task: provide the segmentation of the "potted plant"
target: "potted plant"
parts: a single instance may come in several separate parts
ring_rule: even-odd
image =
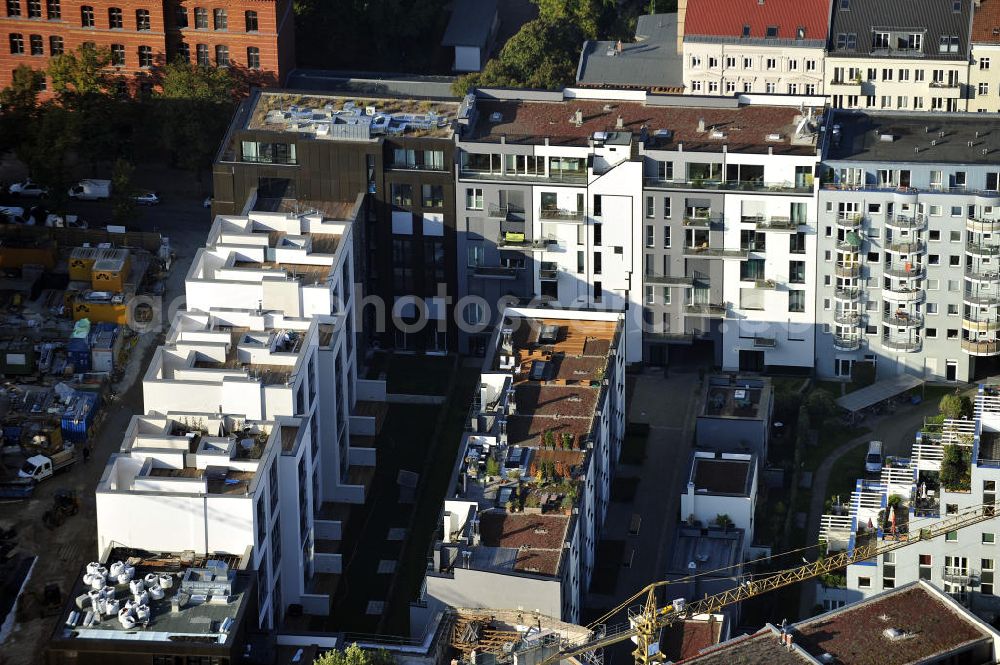
[[[717,514],[715,519],[715,523],[726,531],[733,525],[731,518],[726,514]]]
[[[568,496],[563,498],[561,503],[561,507],[565,515],[570,515],[572,511],[574,503],[572,499]]]
[[[540,499],[536,493],[529,493],[524,502],[524,512],[527,514],[542,514]]]

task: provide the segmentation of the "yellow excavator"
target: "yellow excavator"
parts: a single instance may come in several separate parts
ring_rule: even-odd
[[[659,588],[684,580],[660,581],[648,585],[588,626],[592,630],[622,610],[628,610],[629,623],[617,631],[601,634],[586,641],[573,644],[563,644],[559,651],[540,661],[537,665],[553,665],[561,660],[594,652],[603,648],[631,639],[637,644],[633,652],[636,665],[650,665],[664,660],[659,648],[659,636],[661,629],[695,615],[715,613],[728,606],[792,584],[812,579],[862,561],[923,541],[934,539],[947,533],[993,519],[997,508],[993,503],[973,507],[899,536],[882,539],[873,538],[870,542],[846,551],[823,557],[798,567],[764,575],[721,593],[690,601],[680,599],[662,607],[657,606],[656,592]]]

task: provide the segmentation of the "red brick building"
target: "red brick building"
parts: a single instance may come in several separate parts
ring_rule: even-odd
[[[51,56],[71,51],[88,42],[111,51],[113,69],[140,81],[153,75],[158,67],[180,55],[200,64],[224,66],[231,65],[245,70],[261,85],[281,85],[294,66],[294,19],[291,0],[0,0],[0,40],[0,89],[10,84],[13,71],[23,63],[37,69],[45,69]]]

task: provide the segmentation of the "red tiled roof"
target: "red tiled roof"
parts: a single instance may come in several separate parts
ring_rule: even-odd
[[[683,34],[734,37],[742,37],[744,24],[750,26],[750,38],[765,38],[767,26],[778,26],[778,39],[795,39],[798,27],[805,27],[805,39],[826,40],[830,21],[831,9],[830,0],[688,0]]]
[[[971,39],[972,43],[1000,43],[1000,0],[982,0],[974,9]]]
[[[662,642],[664,655],[669,660],[676,661],[694,657],[701,651],[717,644],[720,634],[722,625],[721,621],[686,620],[664,628]]]

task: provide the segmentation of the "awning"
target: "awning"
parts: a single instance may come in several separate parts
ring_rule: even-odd
[[[851,412],[855,412],[895,396],[901,393],[921,385],[925,381],[918,377],[907,374],[902,374],[891,378],[882,380],[837,399],[837,405]]]

